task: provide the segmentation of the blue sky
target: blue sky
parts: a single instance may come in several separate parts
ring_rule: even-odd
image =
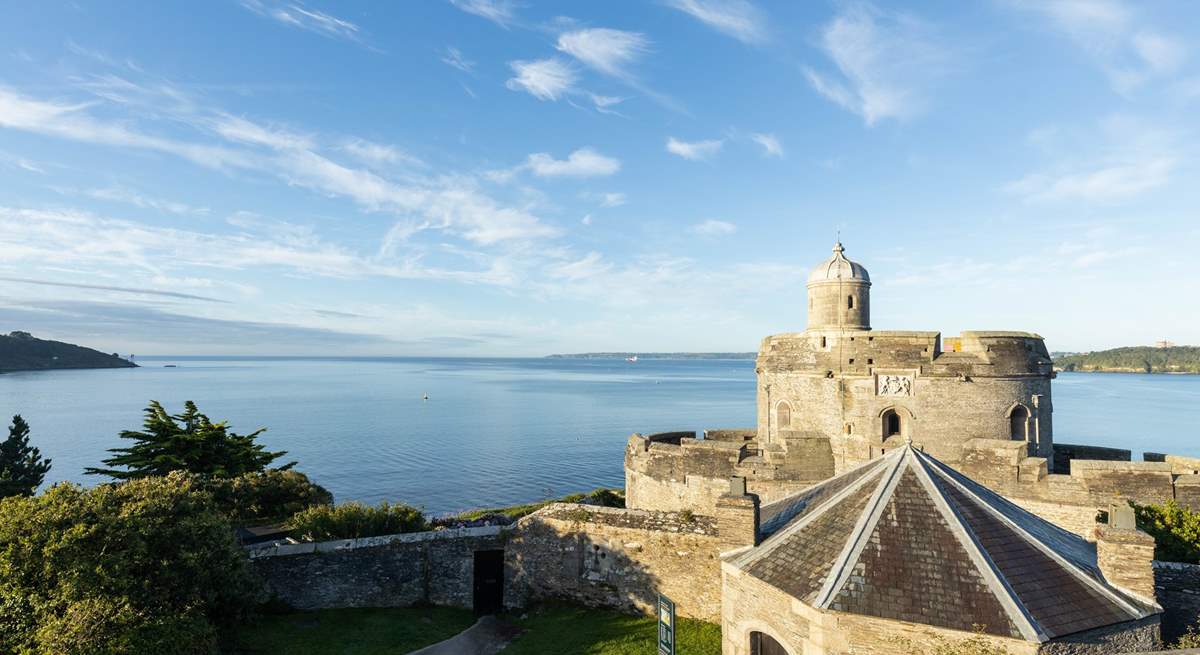
[[[586,3],[486,0],[377,3],[234,1],[204,3],[28,3],[10,6],[0,26],[0,330],[19,329],[127,354],[531,355],[590,350],[753,350],[766,334],[804,329],[806,272],[827,255],[837,233],[873,276],[873,325],[878,329],[1026,329],[1044,334],[1051,349],[1089,349],[1168,340],[1200,343],[1197,115],[1200,108],[1200,7],[1188,2],[1125,3],[1117,0],[1009,0],[891,4],[707,0]]]

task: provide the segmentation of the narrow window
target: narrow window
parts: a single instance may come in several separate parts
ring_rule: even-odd
[[[777,404],[777,427],[782,428],[788,428],[791,424],[791,407],[789,403],[784,401]]]
[[[821,347],[826,349],[827,345],[827,341],[826,337],[821,337]]]
[[[1010,415],[1010,439],[1015,440],[1026,441],[1028,437],[1029,411],[1022,405],[1018,405],[1012,411]]]
[[[847,296],[847,308],[849,309],[853,309],[854,307],[854,297],[852,296]]]
[[[854,364],[855,360],[854,358],[850,358],[849,360],[849,364],[852,365]]]
[[[873,360],[872,358],[868,358],[867,363],[869,365],[873,365]]]

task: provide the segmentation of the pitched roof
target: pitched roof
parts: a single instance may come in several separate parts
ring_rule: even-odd
[[[978,630],[997,635],[1040,642],[1089,629],[1140,619],[1161,610],[1108,585],[1099,572],[1094,545],[1024,510],[930,456],[907,445],[880,458],[806,490],[762,507],[760,517],[764,542],[731,561],[747,573],[819,609],[828,609],[967,631]]]

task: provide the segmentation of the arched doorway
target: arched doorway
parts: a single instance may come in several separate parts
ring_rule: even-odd
[[[1013,440],[1028,441],[1029,433],[1029,422],[1030,414],[1029,410],[1022,405],[1018,404],[1011,409],[1010,414],[1010,438]]]
[[[789,655],[787,651],[775,640],[769,635],[756,631],[750,633],[750,651],[751,655]]]
[[[881,415],[882,421],[882,438],[885,440],[894,436],[899,436],[903,434],[903,423],[900,414],[894,409],[888,409]]]

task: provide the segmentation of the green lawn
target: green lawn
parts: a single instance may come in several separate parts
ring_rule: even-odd
[[[408,609],[344,609],[265,615],[252,625],[242,628],[237,635],[236,655],[400,655],[446,639],[469,627],[475,621],[470,611],[445,608],[412,608]]]
[[[573,655],[657,655],[657,623],[653,617],[630,616],[610,611],[581,608],[574,606],[549,606],[525,615],[518,614],[505,617],[527,631],[503,650],[502,655],[545,655],[569,653]],[[721,633],[718,625],[681,618],[677,623],[677,655],[721,655]]]

